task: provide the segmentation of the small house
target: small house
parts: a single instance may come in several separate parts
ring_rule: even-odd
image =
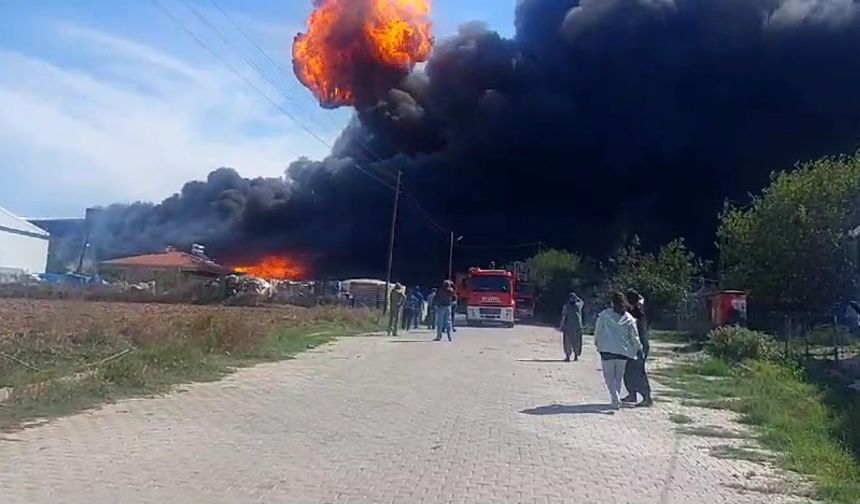
[[[198,285],[232,273],[230,269],[216,263],[201,253],[188,253],[169,247],[164,252],[126,257],[100,262],[100,271],[103,277],[112,281],[122,281],[132,284],[137,284],[147,282],[154,282],[156,292],[164,292],[194,284]]]

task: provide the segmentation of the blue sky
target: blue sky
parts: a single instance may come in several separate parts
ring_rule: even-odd
[[[289,54],[292,37],[303,28],[312,0],[215,0],[286,72],[282,72],[244,38],[209,0],[187,0],[239,50],[227,45],[179,0],[155,0],[241,74],[240,78],[200,45],[174,21],[147,0],[0,0],[0,205],[20,215],[47,217],[80,216],[87,205],[160,199],[178,190],[184,181],[202,178],[217,166],[234,166],[245,176],[280,176],[289,162],[301,155],[320,159],[329,150],[245,82],[244,78],[330,144],[351,115],[349,110],[323,111],[292,75]],[[451,34],[465,21],[480,20],[503,33],[511,35],[515,0],[434,0],[433,17],[439,39]],[[239,53],[250,59],[292,99],[288,100],[247,64]]]

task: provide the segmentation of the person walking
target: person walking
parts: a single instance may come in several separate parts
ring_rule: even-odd
[[[389,296],[389,320],[388,335],[397,336],[400,323],[400,319],[403,306],[405,299],[405,294],[403,286],[398,283],[393,288]]]
[[[623,381],[627,361],[635,359],[642,350],[635,319],[627,310],[628,307],[624,295],[619,292],[611,294],[611,307],[604,309],[597,318],[594,338],[596,347],[601,356],[603,376],[610,396],[610,401],[613,408],[618,409],[620,405],[619,396]]]
[[[417,330],[420,322],[423,321],[424,315],[425,309],[426,311],[425,299],[420,287],[421,286],[415,286],[413,291],[417,299],[417,305],[412,320],[412,329]]]
[[[436,337],[433,341],[441,341],[443,333],[447,333],[448,341],[452,341],[451,314],[452,303],[455,295],[450,281],[447,280],[443,283],[441,288],[437,290],[434,300],[436,319],[435,323],[436,329]]]
[[[569,296],[568,302],[563,305],[560,326],[560,330],[563,334],[563,348],[565,355],[565,362],[570,362],[571,354],[575,355],[573,360],[577,362],[582,352],[583,324],[582,313],[584,302],[575,292],[571,292]]]
[[[427,309],[427,313],[425,322],[427,329],[435,329],[435,317],[436,319],[434,299],[437,291],[437,288],[433,288],[428,296],[426,301]]]
[[[637,291],[631,290],[625,293],[626,301],[631,308],[630,313],[636,320],[636,325],[642,349],[637,358],[626,362],[624,378],[624,383],[629,395],[620,400],[625,403],[637,403],[637,394],[642,396],[642,401],[635,407],[651,407],[653,403],[651,396],[651,389],[646,370],[646,363],[650,350],[650,344],[647,323],[647,318],[644,306],[644,299]]]
[[[415,290],[416,289],[409,289],[404,302],[402,328],[406,331],[410,330],[420,305],[420,301]]]
[[[420,288],[420,286],[416,286],[415,289],[417,295],[419,299],[419,304],[414,321],[414,329],[418,329],[418,326],[423,324],[426,318],[426,313],[427,309],[426,304],[426,299],[423,293]]]

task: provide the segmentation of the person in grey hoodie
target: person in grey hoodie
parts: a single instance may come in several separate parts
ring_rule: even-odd
[[[594,338],[596,347],[601,356],[603,375],[610,397],[612,408],[617,409],[620,405],[619,395],[622,387],[626,365],[629,360],[637,359],[637,355],[643,350],[638,334],[636,320],[628,311],[628,305],[623,294],[616,292],[611,295],[611,307],[603,310],[597,318]]]

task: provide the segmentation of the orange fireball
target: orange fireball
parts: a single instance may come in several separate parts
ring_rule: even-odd
[[[293,47],[294,68],[297,78],[314,93],[323,107],[330,108],[355,104],[368,100],[394,86],[418,63],[428,60],[433,44],[429,17],[431,0],[323,0],[307,19],[308,32],[296,36]]]
[[[281,255],[266,256],[261,260],[254,264],[240,265],[233,268],[235,272],[251,275],[261,278],[277,280],[299,280],[304,278],[306,274],[306,268],[297,260]]]

